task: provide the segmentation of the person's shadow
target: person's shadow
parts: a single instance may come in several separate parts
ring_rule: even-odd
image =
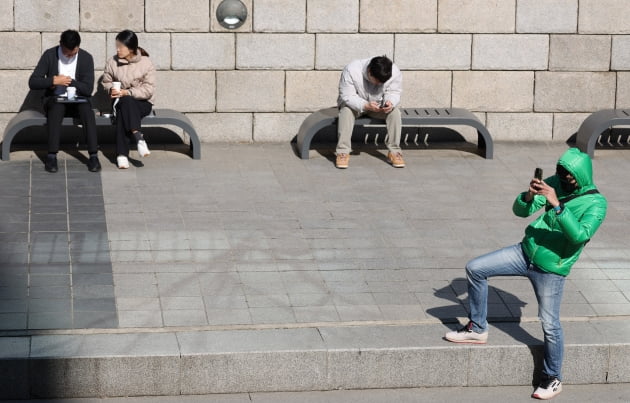
[[[533,336],[520,325],[522,314],[522,310],[527,304],[515,295],[495,287],[488,285],[488,320],[496,328],[528,347],[532,356],[534,367],[532,375],[532,385],[537,386],[542,371],[543,355],[543,341]],[[434,289],[434,296],[450,301],[450,305],[428,309],[427,313],[436,318],[453,330],[457,329],[461,326],[457,318],[457,312],[461,312],[462,305],[469,314],[469,306],[467,294],[467,278],[457,278],[452,280],[450,284],[440,289]],[[504,305],[506,310],[497,311],[494,307]]]

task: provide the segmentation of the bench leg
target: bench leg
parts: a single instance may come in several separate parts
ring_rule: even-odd
[[[306,118],[299,128],[296,139],[297,151],[301,159],[305,160],[309,159],[310,153],[310,148],[313,137],[322,129],[333,124],[337,121],[338,109],[336,106],[331,108],[323,109],[313,113]]]
[[[2,142],[2,150],[1,159],[4,161],[9,161],[10,159],[10,142],[7,142],[5,138],[5,141]]]
[[[486,142],[486,138],[483,134],[483,133],[478,130],[478,149],[483,149],[484,151],[484,157],[487,159],[493,159],[493,145],[492,140]]]
[[[300,158],[303,160],[308,160],[310,155],[310,145],[312,137],[307,135],[305,138],[298,138],[297,143],[298,150]]]
[[[594,153],[597,142],[602,134],[605,130],[601,131],[597,130],[590,133],[586,139],[586,141],[582,141],[585,139],[582,137],[580,137],[580,133],[578,131],[578,138],[577,136],[576,146],[583,152],[587,153],[592,160],[594,157]]]
[[[201,155],[200,142],[195,132],[192,136],[189,132],[189,138],[191,154],[193,159],[197,160],[201,158]]]

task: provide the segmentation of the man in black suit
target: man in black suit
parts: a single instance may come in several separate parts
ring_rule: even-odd
[[[91,172],[97,172],[102,169],[97,154],[98,150],[96,126],[95,119],[90,100],[94,87],[94,63],[91,55],[79,47],[81,40],[79,33],[74,30],[66,30],[61,35],[59,45],[45,51],[39,61],[29,80],[29,86],[31,90],[45,90],[43,102],[47,117],[48,143],[48,153],[45,164],[46,172],[57,172],[58,168],[57,159],[57,153],[59,149],[62,122],[65,115],[79,116],[86,136],[89,155],[88,168]],[[76,90],[76,94],[79,98],[75,102],[69,103],[65,98],[68,88]]]

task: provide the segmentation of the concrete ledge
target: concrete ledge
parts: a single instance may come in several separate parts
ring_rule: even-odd
[[[396,324],[327,324],[290,328],[209,329],[209,328],[139,331],[114,329],[97,334],[58,334],[11,336],[0,338],[0,376],[0,399],[13,399],[195,394],[376,388],[466,386],[531,385],[538,375],[542,357],[542,333],[538,321],[496,323],[491,327],[489,344],[482,346],[455,345],[442,340],[443,333],[456,326],[438,323]],[[627,341],[630,318],[568,321],[564,323],[566,342],[565,349],[564,382],[568,384],[628,382],[630,345]]]

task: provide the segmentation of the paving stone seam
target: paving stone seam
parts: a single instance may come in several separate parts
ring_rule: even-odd
[[[337,322],[307,322],[303,323],[236,325],[217,325],[156,327],[102,328],[52,329],[10,330],[0,330],[0,337],[14,337],[48,335],[82,335],[105,334],[144,334],[190,332],[246,330],[275,330],[295,329],[351,327],[361,327],[380,326],[393,327],[464,323],[468,318],[459,318],[451,320],[430,319],[415,321],[359,321]],[[572,322],[585,323],[596,321],[630,321],[630,316],[618,316],[575,317],[561,318],[562,323],[568,323]],[[512,323],[537,323],[540,319],[533,317],[521,317],[523,318],[500,320],[489,320],[489,324]]]

